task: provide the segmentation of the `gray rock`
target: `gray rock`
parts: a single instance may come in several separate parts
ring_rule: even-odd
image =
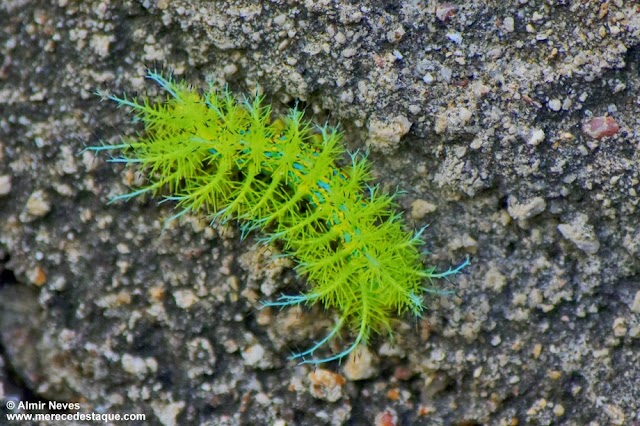
[[[0,4],[3,39],[0,57],[0,177],[10,176],[0,199],[0,248],[20,283],[0,294],[0,337],[5,357],[39,398],[81,400],[83,411],[146,413],[148,424],[372,424],[388,405],[406,424],[510,424],[631,424],[640,410],[640,359],[635,296],[640,268],[640,216],[637,211],[640,174],[635,147],[639,145],[640,107],[637,102],[640,23],[634,2],[488,2],[467,0],[437,7],[426,2],[365,2],[141,1],[116,2],[60,0],[44,6],[38,1],[20,0]],[[321,309],[259,310],[261,300],[306,290],[308,284],[288,267],[273,266],[268,256],[250,256],[250,263],[238,260],[253,249],[255,239],[241,241],[236,223],[210,228],[206,219],[187,216],[163,229],[164,221],[173,214],[170,203],[156,204],[160,198],[107,204],[108,196],[125,193],[143,181],[141,177],[82,150],[84,146],[118,142],[142,130],[122,110],[92,94],[97,91],[156,97],[158,89],[141,77],[146,64],[171,70],[197,87],[228,83],[233,93],[254,93],[258,84],[279,116],[297,99],[315,123],[341,123],[349,149],[365,149],[370,129],[403,116],[402,125],[372,151],[373,174],[383,187],[408,190],[396,200],[406,210],[416,200],[427,200],[438,208],[408,221],[417,228],[430,223],[424,234],[427,264],[445,270],[471,256],[472,263],[462,274],[434,284],[456,291],[454,295],[429,297],[423,319],[405,317],[394,326],[397,351],[377,350],[389,345],[385,335],[372,340],[369,350],[377,357],[375,374],[363,381],[343,383],[333,404],[311,396],[310,368],[286,360],[290,353],[322,338],[333,325],[334,315]],[[595,118],[609,117],[620,129],[593,138],[579,130]],[[335,342],[334,351],[352,340],[347,333]]]
[[[522,202],[520,202],[513,196],[508,197],[508,212],[511,217],[516,220],[525,220],[536,216],[545,211],[547,205],[543,197],[535,197]]]
[[[572,242],[581,250],[588,254],[593,254],[597,253],[600,247],[600,242],[598,241],[593,228],[588,222],[588,217],[584,214],[577,214],[571,222],[567,224],[562,224],[558,225],[558,229],[563,236],[564,237]]]

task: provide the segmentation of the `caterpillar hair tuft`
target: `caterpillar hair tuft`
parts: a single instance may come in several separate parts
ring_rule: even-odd
[[[408,312],[419,318],[425,308],[423,298],[427,293],[442,293],[431,280],[456,274],[469,263],[467,259],[459,266],[440,273],[424,266],[420,249],[424,228],[415,233],[408,232],[392,195],[384,193],[372,181],[369,162],[364,154],[347,152],[341,143],[342,133],[335,127],[313,125],[296,106],[285,118],[273,120],[270,106],[266,105],[262,96],[245,97],[239,102],[227,89],[220,90],[211,85],[204,93],[150,69],[146,77],[158,83],[168,95],[164,101],[156,103],[127,97],[106,96],[120,107],[130,107],[136,121],[143,123],[145,131],[138,137],[120,144],[87,148],[94,151],[118,152],[109,161],[123,163],[145,173],[149,182],[139,190],[115,197],[110,201],[127,200],[146,193],[155,196],[162,193],[176,204],[177,212],[172,219],[189,212],[206,215],[214,222],[239,221],[243,236],[252,231],[261,231],[261,242],[282,244],[285,254],[295,259],[297,272],[308,280],[308,291],[299,295],[285,295],[262,306],[280,307],[320,304],[339,313],[339,320],[327,336],[308,349],[291,357],[303,363],[321,363],[342,359],[361,345],[367,345],[374,334],[392,334],[392,319]],[[345,329],[352,331],[354,341],[340,352],[320,359],[314,358],[315,352]]]

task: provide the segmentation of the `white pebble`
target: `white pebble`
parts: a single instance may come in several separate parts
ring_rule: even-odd
[[[515,28],[515,24],[514,19],[513,17],[506,17],[503,22],[503,27],[506,32],[514,32]]]
[[[35,190],[30,196],[27,201],[23,211],[20,216],[20,220],[24,222],[28,222],[33,220],[37,218],[45,216],[51,209],[51,204],[45,191],[41,190]]]
[[[562,104],[560,100],[556,99],[553,99],[548,102],[548,107],[553,111],[560,111],[561,107],[562,109]]]
[[[6,195],[10,193],[12,187],[11,176],[9,175],[2,175],[4,176],[0,176],[0,196],[2,196]]]
[[[451,32],[446,34],[447,38],[448,38],[453,42],[456,44],[461,44],[463,40],[463,39],[460,33],[456,32]]]
[[[530,136],[528,140],[527,139],[527,144],[531,146],[536,146],[543,142],[545,138],[545,134],[543,130],[541,129],[534,129],[530,134]]]

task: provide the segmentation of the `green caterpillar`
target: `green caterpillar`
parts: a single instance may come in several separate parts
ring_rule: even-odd
[[[402,215],[395,211],[394,195],[383,194],[377,186],[371,186],[370,164],[364,155],[349,153],[342,147],[340,131],[326,125],[317,127],[304,120],[302,111],[294,107],[284,119],[272,120],[270,108],[259,95],[239,102],[226,90],[220,91],[211,86],[203,93],[150,69],[146,76],[160,85],[170,95],[164,102],[153,104],[123,97],[107,96],[121,106],[130,107],[135,114],[134,120],[144,123],[145,133],[137,139],[114,145],[88,148],[94,151],[119,151],[120,155],[109,160],[137,168],[148,175],[148,184],[141,189],[112,199],[124,201],[145,193],[156,195],[162,191],[168,191],[166,198],[175,202],[179,211],[171,220],[189,212],[208,215],[214,222],[239,221],[243,236],[257,229],[263,233],[262,243],[282,242],[285,255],[295,259],[297,272],[307,278],[310,290],[300,295],[283,295],[276,301],[263,304],[274,307],[320,303],[326,308],[334,308],[339,314],[339,319],[328,335],[309,349],[290,357],[305,363],[321,363],[342,359],[362,344],[367,344],[372,334],[392,333],[391,319],[408,311],[419,317],[424,310],[423,297],[426,293],[442,293],[431,285],[431,279],[457,274],[469,261],[441,273],[423,266],[420,250],[422,229],[415,233],[405,231]],[[322,359],[313,359],[315,352],[347,327],[355,336],[353,343],[341,352]],[[349,159],[347,167],[338,166],[339,159]]]

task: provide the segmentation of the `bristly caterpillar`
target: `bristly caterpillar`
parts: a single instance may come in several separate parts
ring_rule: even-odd
[[[341,143],[341,133],[335,128],[314,125],[303,119],[303,112],[294,107],[284,119],[271,120],[271,109],[260,95],[239,102],[226,90],[220,91],[212,86],[203,93],[150,69],[146,76],[160,85],[169,95],[164,102],[152,104],[147,100],[140,102],[135,98],[107,96],[119,105],[131,108],[137,121],[144,123],[145,132],[136,139],[115,145],[88,148],[94,151],[119,151],[120,155],[111,159],[143,171],[148,177],[148,184],[141,189],[111,200],[126,200],[145,193],[156,195],[162,191],[169,191],[165,198],[175,201],[179,211],[172,219],[189,212],[205,214],[218,223],[236,219],[241,225],[243,236],[254,230],[260,230],[266,243],[281,241],[285,254],[297,261],[296,271],[307,278],[309,290],[299,296],[282,295],[276,302],[265,302],[264,306],[280,307],[318,303],[339,313],[339,321],[326,337],[307,350],[291,357],[305,363],[319,363],[342,359],[361,344],[367,344],[372,334],[392,333],[391,320],[409,311],[419,318],[424,308],[423,297],[426,293],[439,293],[430,280],[458,273],[468,262],[441,273],[423,266],[420,249],[422,229],[415,233],[406,232],[402,215],[395,211],[394,195],[383,194],[377,186],[371,186],[370,164],[364,155],[347,152]],[[341,352],[322,359],[313,359],[315,351],[336,336],[344,328],[348,328],[356,337],[352,344]],[[347,166],[338,167],[338,159],[349,159]]]

